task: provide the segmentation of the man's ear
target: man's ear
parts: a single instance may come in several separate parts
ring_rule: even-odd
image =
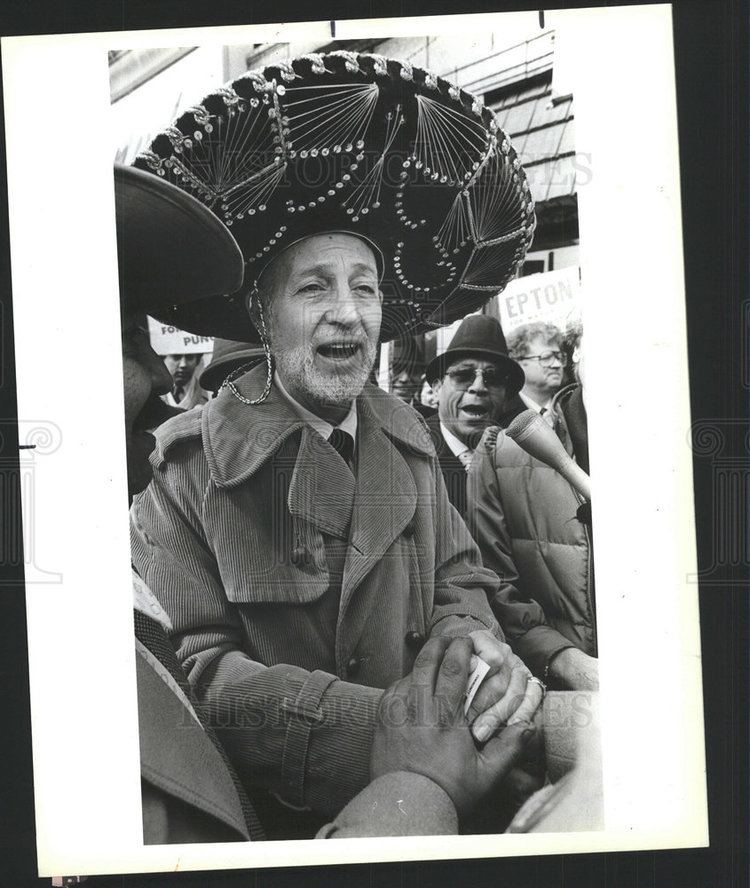
[[[442,386],[442,379],[438,379],[431,383],[429,380],[426,380],[430,386],[435,396],[438,397]]]

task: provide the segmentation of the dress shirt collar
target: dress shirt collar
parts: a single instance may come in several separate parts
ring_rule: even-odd
[[[521,399],[526,405],[530,409],[539,414],[543,408],[545,413],[549,412],[552,402],[552,397],[546,403],[541,405],[532,398],[521,391],[519,395]]]
[[[453,454],[457,457],[463,453],[471,450],[471,448],[463,442],[446,427],[441,420],[440,425],[441,432],[447,445]]]
[[[288,392],[283,385],[277,372],[274,372],[274,383],[281,395],[285,398],[299,418],[314,428],[326,441],[335,427],[325,420],[316,415],[297,402]],[[345,417],[336,427],[349,434],[354,442],[356,442],[357,426],[356,398],[351,404],[349,411]]]

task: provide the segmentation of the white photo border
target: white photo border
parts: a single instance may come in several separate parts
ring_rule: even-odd
[[[547,11],[546,22],[565,43],[574,90],[577,151],[590,157],[591,180],[578,186],[582,277],[586,294],[587,395],[593,483],[606,829],[597,833],[361,839],[143,847],[128,533],[116,251],[107,51],[122,48],[278,42],[330,37],[330,22],[14,38],[2,39],[16,363],[19,419],[60,429],[60,445],[36,460],[33,491],[25,494],[26,552],[62,576],[62,583],[26,583],[38,861],[40,876],[306,865],[691,847],[708,845],[700,654],[677,133],[671,10],[665,6]],[[336,38],[430,34],[538,25],[536,12],[336,22]]]

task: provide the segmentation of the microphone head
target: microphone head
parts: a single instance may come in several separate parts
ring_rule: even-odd
[[[514,417],[504,431],[512,439],[518,442],[524,440],[527,435],[536,427],[541,423],[547,428],[549,428],[541,416],[531,409],[527,409]]]

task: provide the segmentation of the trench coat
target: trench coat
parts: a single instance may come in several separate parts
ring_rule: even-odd
[[[274,386],[264,403],[248,407],[224,389],[216,399],[168,422],[157,431],[153,482],[133,503],[131,518],[133,564],[171,617],[173,646],[194,690],[245,784],[265,787],[289,805],[331,816],[369,782],[369,755],[376,711],[383,689],[409,672],[422,643],[432,635],[460,636],[481,628],[503,637],[488,604],[498,588],[498,577],[486,569],[462,519],[449,503],[433,445],[422,419],[406,404],[368,384],[359,398],[355,478],[329,443],[300,419]],[[264,390],[265,367],[252,369],[235,384],[246,399],[255,399]]]

